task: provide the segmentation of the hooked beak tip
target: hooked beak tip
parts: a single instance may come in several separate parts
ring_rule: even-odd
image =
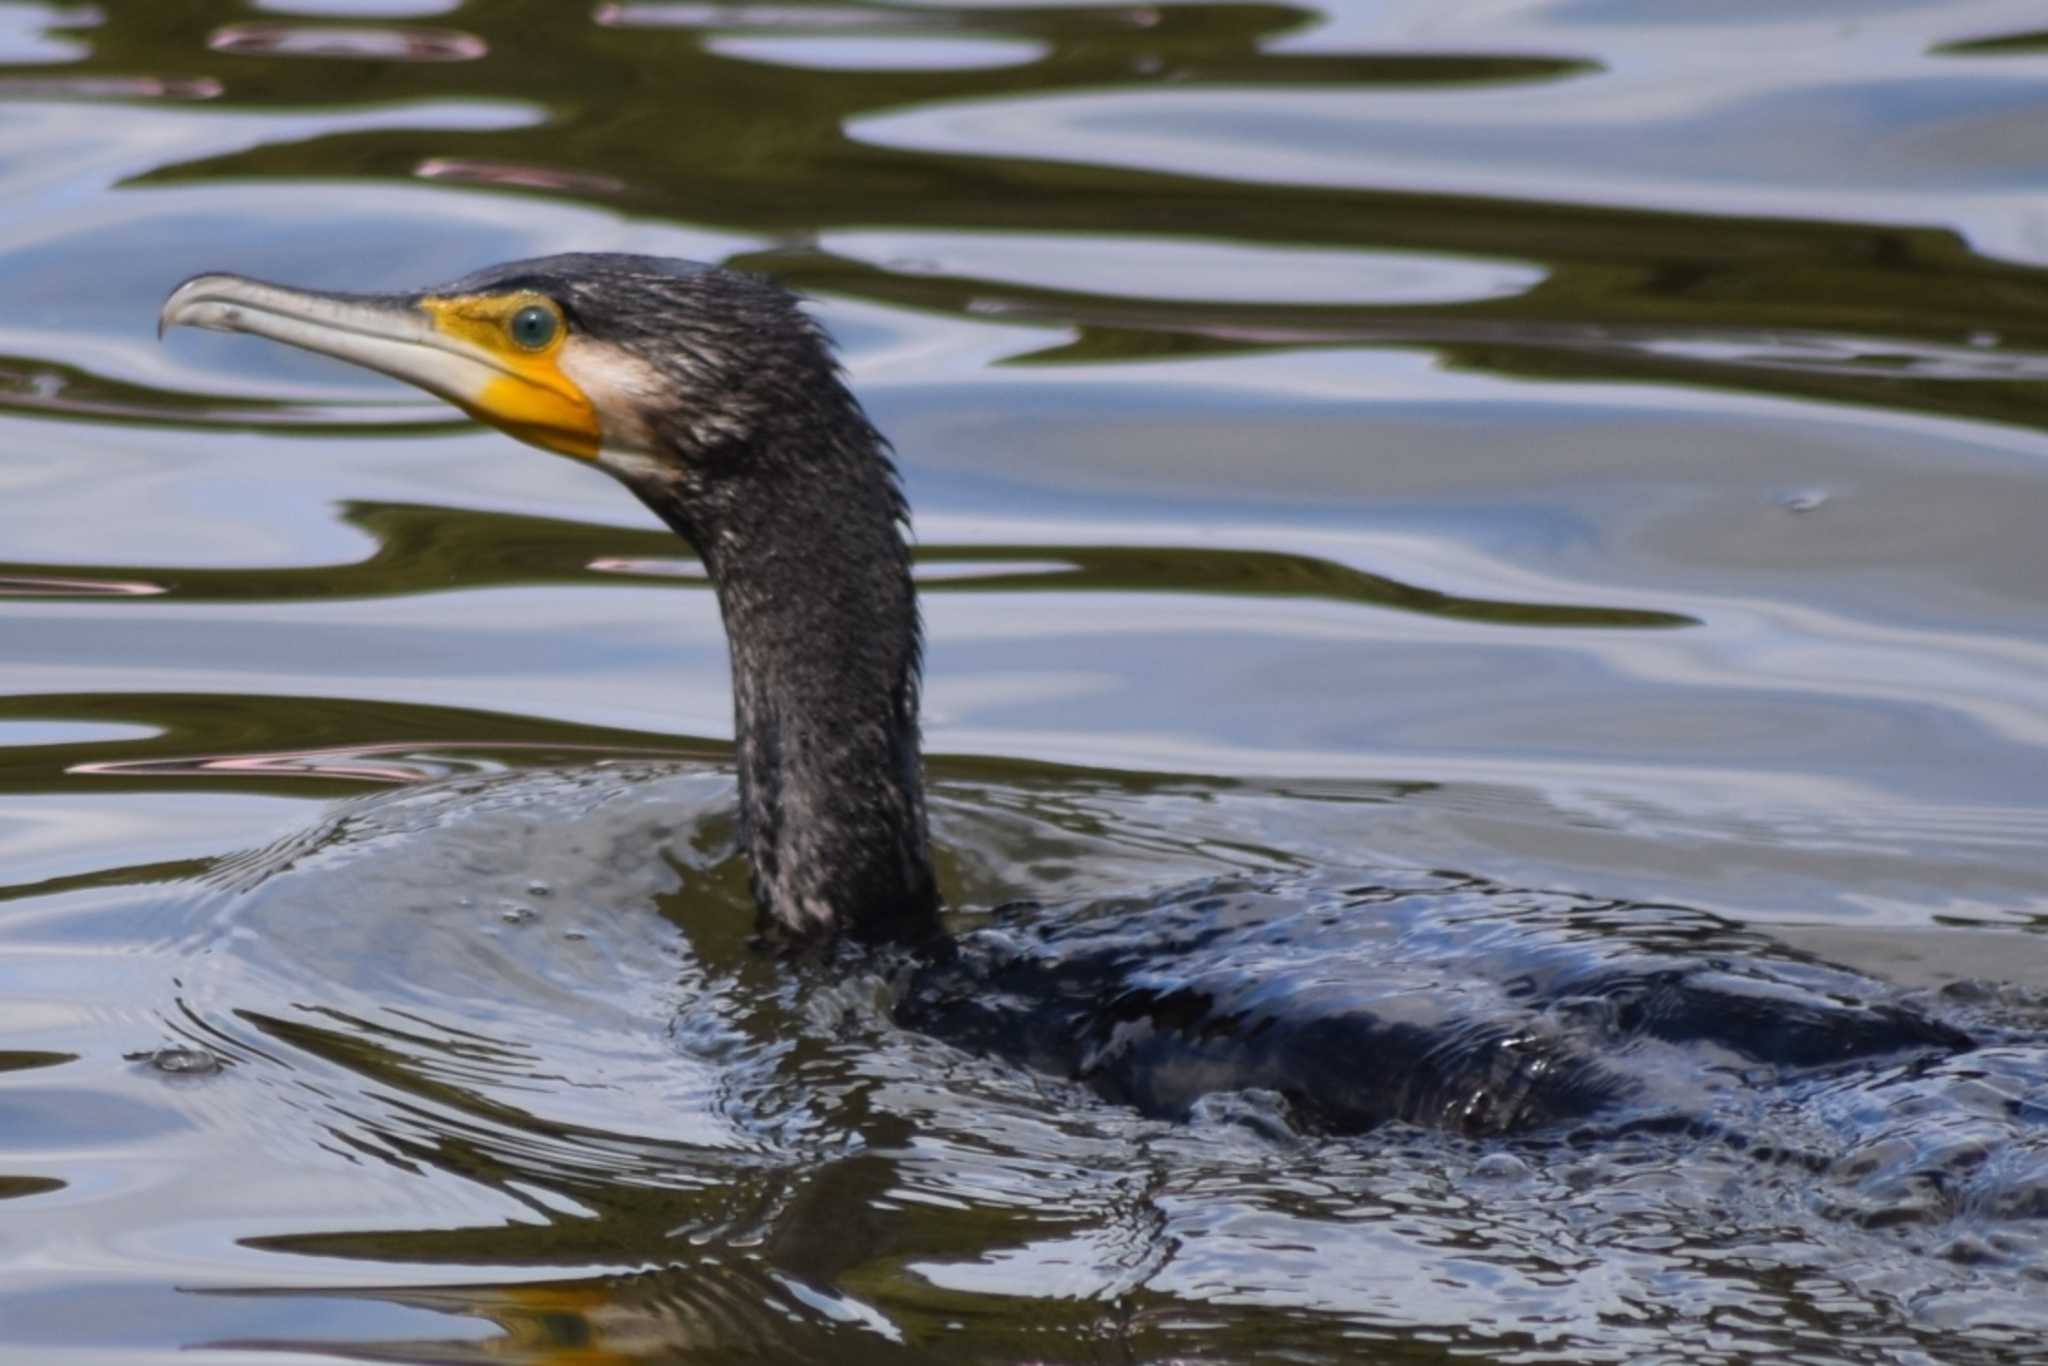
[[[195,305],[202,300],[206,285],[233,278],[214,274],[193,276],[182,282],[168,294],[160,308],[156,326],[159,341],[171,327],[181,325],[206,326],[205,322],[195,315]]]

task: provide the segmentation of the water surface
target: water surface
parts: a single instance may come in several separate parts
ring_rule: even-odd
[[[547,250],[651,250],[765,271],[810,294],[901,460],[915,509],[929,648],[927,729],[944,882],[965,927],[998,902],[1143,896],[1216,879],[1456,877],[1752,927],[1949,1008],[2039,1024],[2048,992],[2048,156],[2048,30],[2012,0],[1871,3],[733,4],[511,0],[120,0],[0,6],[0,985],[0,1344],[34,1361],[467,1360],[2027,1360],[2045,1332],[2040,1077],[1992,1050],[1968,1077],[1899,1073],[1777,1115],[1775,1153],[1659,1134],[1489,1145],[1411,1130],[1319,1139],[1250,1095],[1168,1124],[889,1026],[884,972],[837,974],[756,954],[732,826],[730,699],[715,603],[690,552],[601,475],[521,449],[394,384],[241,337],[152,335],[157,301],[182,276],[218,267],[320,287],[406,287]],[[166,1072],[159,1049],[199,1050],[218,1066]]]

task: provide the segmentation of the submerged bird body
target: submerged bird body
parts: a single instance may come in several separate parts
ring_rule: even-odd
[[[1968,1049],[1964,1032],[1883,999],[1891,994],[1880,982],[1809,959],[1718,917],[1665,909],[1647,924],[1640,907],[1436,875],[1382,876],[1364,885],[1322,877],[1212,881],[1163,896],[1047,914],[1045,908],[1012,908],[922,969],[896,1011],[899,1021],[981,1052],[1011,1056],[1150,1113],[1180,1117],[1214,1093],[1266,1091],[1308,1128],[1353,1133],[1395,1120],[1471,1134],[1516,1133],[1625,1108],[1634,1115],[1701,1117],[1715,1076],[1746,1068],[1822,1071],[1868,1056]]]
[[[499,266],[425,292],[377,296],[306,293],[221,274],[189,279],[165,301],[162,322],[251,333],[338,357],[416,383],[527,442],[605,468],[694,546],[716,588],[731,652],[743,842],[763,922],[788,938],[844,937],[909,945],[914,963],[898,1019],[978,1050],[1014,1057],[1155,1113],[1178,1114],[1216,1091],[1269,1090],[1316,1126],[1355,1131],[1392,1118],[1495,1133],[1579,1117],[1618,1103],[1683,1108],[1669,1051],[1704,1049],[1710,1061],[1808,1068],[1904,1050],[1952,1051],[1970,1046],[1964,1033],[1900,1007],[1868,1003],[1882,985],[1802,959],[1719,923],[1668,946],[1645,944],[1596,905],[1530,895],[1510,904],[1454,885],[1214,887],[1166,899],[1055,916],[1013,912],[956,939],[940,932],[918,732],[920,637],[901,494],[886,445],[842,380],[823,335],[780,287],[714,268],[630,255],[566,255]]]

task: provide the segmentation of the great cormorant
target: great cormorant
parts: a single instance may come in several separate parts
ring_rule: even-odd
[[[765,922],[787,937],[896,944],[912,966],[897,1018],[973,1047],[1082,1079],[1108,1096],[1173,1115],[1212,1091],[1258,1088],[1283,1095],[1306,1122],[1353,1131],[1393,1117],[1499,1133],[1628,1102],[1650,1111],[1684,1106],[1692,1092],[1671,1086],[1675,1051],[1799,1068],[1912,1049],[1946,1052],[1971,1046],[1962,1031],[1887,1000],[1884,984],[1812,961],[1711,917],[1662,912],[1649,933],[1611,904],[1531,893],[1505,900],[1451,879],[1212,886],[1068,917],[1014,913],[956,939],[942,933],[929,845],[918,724],[921,644],[901,489],[886,444],[842,379],[824,335],[780,286],[723,269],[643,256],[574,253],[500,265],[421,293],[308,293],[220,273],[190,278],[165,300],[159,323],[245,332],[326,354],[414,383],[519,439],[610,472],[693,545],[716,589],[731,653],[741,815],[756,901]]]

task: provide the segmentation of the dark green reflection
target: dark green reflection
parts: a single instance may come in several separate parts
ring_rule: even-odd
[[[697,569],[669,571],[664,564],[689,552],[671,533],[504,513],[422,505],[355,502],[343,508],[341,519],[375,538],[376,550],[354,564],[213,569],[0,562],[0,596],[70,596],[220,603],[353,599],[518,586],[609,583],[622,578],[709,588],[709,580]],[[1174,592],[1316,599],[1510,626],[1598,628],[1665,628],[1698,624],[1692,616],[1655,610],[1470,598],[1433,591],[1307,555],[1201,547],[1127,547],[1088,545],[920,545],[919,564],[993,566],[976,572],[927,578],[923,592]],[[1005,560],[1029,567],[1005,573]]]
[[[1078,327],[1077,341],[1038,358],[1094,361],[1348,342],[1437,348],[1467,368],[1532,377],[1652,379],[2039,424],[2033,384],[2048,365],[2048,273],[1979,253],[1947,227],[1721,216],[1422,192],[1256,183],[1114,167],[918,151],[859,142],[844,131],[860,116],[953,99],[991,100],[1119,89],[1309,89],[1440,88],[1569,80],[1599,69],[1587,53],[1287,53],[1272,41],[1316,23],[1318,10],[1275,4],[903,8],[853,4],[586,6],[527,0],[471,5],[435,22],[481,39],[487,54],[475,61],[402,62],[209,51],[208,40],[251,16],[224,0],[111,7],[102,22],[73,30],[92,52],[63,71],[80,84],[137,74],[221,84],[213,108],[290,111],[452,98],[541,111],[535,126],[473,130],[393,128],[264,142],[230,154],[151,169],[137,183],[330,178],[496,184],[789,240],[794,249],[746,259],[799,285],[947,312],[1016,310]],[[1515,296],[1400,306],[1228,305],[1121,301],[992,281],[928,278],[818,254],[802,243],[821,229],[877,227],[1093,233],[1461,255],[1536,263],[1544,278]],[[740,60],[708,46],[715,38],[764,35],[980,36],[1035,43],[1038,55],[1015,65],[967,69],[819,70]],[[1758,343],[1747,356],[1669,354],[1651,344],[1670,337]],[[1774,353],[1782,338],[1804,336],[1851,360],[1847,367]],[[2040,35],[2026,32],[1951,45],[1951,52],[2029,51]],[[1904,354],[1906,367],[1858,364]]]
[[[2033,30],[2014,33],[1996,35],[1941,44],[1933,49],[1935,53],[1945,55],[1988,55],[2030,53],[2048,50],[2048,30]]]
[[[458,416],[409,422],[392,420],[393,405],[387,402],[353,403],[338,401],[321,404],[197,394],[109,378],[78,367],[29,357],[0,355],[0,413],[18,413],[43,418],[73,419],[96,423],[174,424],[188,429],[218,430],[287,428],[303,435],[327,435],[359,432],[372,420],[379,434],[401,435],[463,428],[467,421]]]
[[[225,1348],[345,1355],[349,1359],[404,1362],[507,1362],[541,1366],[619,1366],[637,1362],[726,1363],[743,1361],[886,1362],[907,1366],[946,1359],[905,1348],[864,1327],[848,1327],[792,1291],[788,1281],[755,1264],[708,1257],[654,1270],[549,1280],[341,1291],[248,1289],[213,1293],[264,1299],[345,1299],[397,1305],[486,1322],[495,1330],[480,1340],[471,1332],[436,1338],[342,1342],[318,1339],[244,1338],[208,1344]],[[468,1263],[487,1261],[506,1244],[507,1229],[450,1230],[444,1257],[425,1257],[424,1235],[402,1234],[381,1241],[381,1247],[400,1259]],[[331,1245],[317,1240],[310,1246],[293,1246],[294,1252],[382,1259],[358,1240]]]

